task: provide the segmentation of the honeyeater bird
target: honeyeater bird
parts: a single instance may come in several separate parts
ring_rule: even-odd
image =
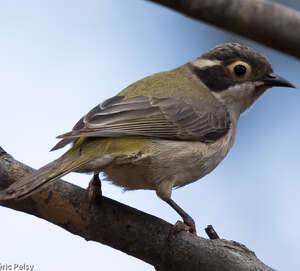
[[[95,193],[100,192],[99,173],[103,172],[112,183],[127,190],[144,189],[155,190],[158,196],[172,207],[182,218],[191,233],[196,233],[194,220],[179,206],[171,198],[172,189],[194,182],[210,172],[222,161],[233,145],[240,114],[248,108],[269,88],[275,86],[294,87],[291,83],[274,73],[269,61],[263,56],[250,48],[236,43],[226,43],[218,46],[195,60],[173,70],[152,75],[134,83],[115,96],[99,104],[77,122],[72,131],[59,136],[62,140],[52,149],[56,150],[72,142],[72,147],[59,158],[16,182],[6,189],[0,192],[0,200],[23,198],[70,172],[93,172],[94,176],[89,184],[90,200],[94,199]]]

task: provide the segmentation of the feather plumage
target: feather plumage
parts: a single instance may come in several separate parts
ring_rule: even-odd
[[[212,142],[225,135],[230,127],[230,117],[225,107],[220,102],[219,104],[207,103],[200,99],[177,97],[170,97],[162,98],[150,96],[139,96],[127,99],[121,96],[116,96],[92,109],[74,128],[71,132],[59,136],[58,138],[63,138],[63,142],[57,143],[62,145],[80,137],[146,137],[179,140],[208,142]]]

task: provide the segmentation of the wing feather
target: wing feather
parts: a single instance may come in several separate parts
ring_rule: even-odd
[[[212,142],[225,135],[229,130],[231,125],[230,116],[225,107],[220,103],[207,103],[200,99],[177,97],[169,97],[163,98],[148,96],[139,96],[127,99],[122,96],[116,96],[105,101],[94,108],[76,124],[71,132],[58,136],[58,138],[64,138],[52,149],[57,149],[75,140],[80,137],[127,137],[125,136],[164,138],[165,139]]]

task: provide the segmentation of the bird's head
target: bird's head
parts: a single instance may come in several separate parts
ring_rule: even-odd
[[[192,71],[199,80],[206,85],[209,90],[220,100],[239,114],[246,110],[267,89],[274,86],[287,87],[295,88],[292,84],[283,78],[275,74],[272,67],[267,58],[248,47],[235,43],[227,43],[218,46],[189,64]]]

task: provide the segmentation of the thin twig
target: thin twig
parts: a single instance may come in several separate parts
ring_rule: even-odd
[[[214,239],[220,239],[219,236],[215,230],[212,225],[208,225],[205,229],[205,231],[207,234],[209,238],[213,240]]]

